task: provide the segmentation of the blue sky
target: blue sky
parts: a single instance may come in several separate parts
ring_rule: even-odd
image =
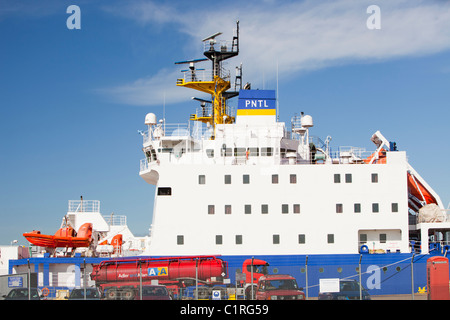
[[[445,206],[450,202],[449,171],[450,61],[450,1],[349,1],[219,1],[212,4],[207,1],[64,1],[0,0],[0,188],[0,244],[7,244],[16,239],[23,245],[27,244],[21,233],[35,229],[52,234],[57,230],[66,211],[68,199],[100,199],[102,214],[127,215],[130,228],[136,235],[146,235],[151,222],[154,189],[138,176],[142,139],[136,130],[143,130],[145,113],[152,112],[162,119],[164,98],[167,123],[188,123],[189,114],[198,106],[190,99],[193,92],[175,85],[180,68],[173,63],[185,59],[202,58],[202,38],[219,31],[223,32],[221,39],[230,40],[236,20],[240,21],[241,53],[227,65],[231,69],[243,62],[244,82],[252,82],[252,88],[275,89],[278,67],[280,119],[288,123],[293,115],[302,111],[313,116],[315,125],[311,134],[324,138],[330,134],[333,146],[357,146],[372,150],[371,135],[378,129],[391,141],[396,141],[400,150],[406,150],[411,164],[439,194]],[[69,30],[66,25],[68,5],[77,4],[81,10],[81,30]],[[367,8],[374,3],[381,9],[381,30],[367,29]]]

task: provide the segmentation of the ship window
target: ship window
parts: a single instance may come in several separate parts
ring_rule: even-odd
[[[334,183],[340,183],[341,182],[340,179],[340,174],[334,174]]]
[[[274,234],[273,237],[273,244],[280,244],[280,235]]]
[[[246,149],[244,148],[234,148],[234,156],[239,157],[244,157],[246,154]]]
[[[172,187],[159,187],[158,189],[158,193],[156,193],[160,196],[170,196],[172,195],[171,188]]]
[[[332,244],[334,243],[334,234],[328,234],[327,237],[327,243]]]
[[[208,214],[215,214],[215,206],[213,205],[208,205]]]
[[[250,176],[248,174],[244,174],[243,177],[243,184],[249,184],[250,182]]]
[[[205,184],[205,175],[199,175],[198,178],[198,183],[201,184]]]
[[[231,214],[232,209],[231,211],[231,205],[225,205],[225,214]]]
[[[372,173],[371,176],[372,183],[378,183],[378,174],[376,173]]]
[[[273,154],[273,148],[271,147],[264,147],[262,148],[261,149],[261,156],[272,156]]]
[[[299,234],[298,237],[298,243],[301,244],[305,244],[305,234]]]
[[[184,236],[182,235],[177,235],[177,245],[184,245]]]
[[[233,155],[232,148],[222,148],[221,151],[221,156],[230,157]]]
[[[393,203],[391,204],[392,212],[398,212],[398,203]]]
[[[261,207],[261,213],[264,214],[268,214],[268,205],[266,204],[262,204]]]
[[[343,213],[343,204],[336,204],[336,213]]]
[[[345,174],[345,182],[348,183],[352,183],[352,174]]]
[[[364,244],[367,243],[367,234],[360,234],[360,244]]]
[[[216,235],[216,245],[222,245],[223,243],[223,239],[222,235]]]
[[[225,174],[224,179],[225,184],[231,184],[231,175],[226,175]]]
[[[387,238],[387,234],[380,234],[379,237],[380,243],[386,243]]]
[[[372,206],[372,212],[374,213],[378,213],[379,211],[379,204],[377,203],[373,203]]]
[[[259,148],[255,147],[257,148],[253,147],[254,148],[250,147],[249,149],[250,153],[250,156],[259,156]]]
[[[296,174],[290,174],[290,183],[292,184],[296,184],[297,182],[297,178]]]
[[[235,240],[237,245],[238,243],[239,245],[243,243],[243,239],[242,235],[236,235]]]
[[[293,213],[295,214],[299,214],[300,212],[300,204],[294,204],[293,207]]]
[[[273,174],[272,177],[272,184],[278,184],[278,174]]]
[[[245,205],[245,209],[244,207],[245,211],[244,210],[245,214],[251,214],[251,205]]]
[[[282,204],[282,214],[286,214],[290,213],[287,211],[289,211],[288,209],[289,205],[287,204]]]
[[[354,212],[357,213],[361,213],[361,204],[359,203],[355,203],[354,206]]]
[[[206,149],[206,153],[208,158],[213,158],[214,156],[214,149]]]

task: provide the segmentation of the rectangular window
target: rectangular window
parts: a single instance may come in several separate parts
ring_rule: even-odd
[[[391,206],[392,212],[398,212],[398,203],[392,203]]]
[[[231,205],[225,205],[225,214],[231,214],[232,209],[231,211]]]
[[[158,196],[171,196],[172,194],[171,187],[158,187]]]
[[[206,149],[206,153],[208,158],[213,158],[214,156],[214,149]]]
[[[177,235],[177,245],[184,245],[184,236],[182,235]]]
[[[300,204],[294,204],[293,207],[293,213],[296,214],[300,214]]]
[[[376,173],[372,173],[371,175],[371,179],[372,183],[378,183],[378,174]]]
[[[236,235],[235,240],[236,244],[241,245],[243,243],[243,239],[242,235]]]
[[[231,184],[231,175],[225,175],[224,178],[224,183],[227,184]]]
[[[354,212],[357,213],[361,213],[361,204],[359,203],[355,203],[354,206]]]
[[[244,174],[243,177],[243,184],[249,184],[250,182],[250,176],[248,174]]]
[[[387,234],[380,234],[379,237],[380,243],[386,243],[387,239]]]
[[[261,149],[261,156],[272,156],[273,154],[273,148],[271,147],[264,147],[262,148]]]
[[[237,157],[244,157],[246,154],[246,149],[244,148],[234,148],[234,156]]]
[[[290,174],[290,183],[292,184],[296,184],[297,182],[297,178],[296,174]]]
[[[334,243],[334,234],[328,234],[327,237],[327,243],[332,244]]]
[[[336,213],[343,213],[343,204],[336,204]]]
[[[198,183],[201,184],[205,184],[205,175],[199,175],[198,178]]]
[[[278,174],[273,174],[272,177],[272,184],[278,184]]]
[[[222,235],[216,235],[216,245],[222,245],[223,243],[223,239]]]
[[[208,205],[208,214],[212,215],[215,214],[215,206],[213,205]]]
[[[360,234],[360,244],[364,244],[367,243],[367,234]]]
[[[377,203],[372,203],[372,212],[374,213],[378,213],[379,211],[379,204]]]
[[[232,148],[222,148],[221,151],[221,156],[224,157],[224,156],[227,157],[231,157],[233,155]]]
[[[341,182],[340,175],[341,174],[334,174],[334,183],[340,183]]]
[[[273,235],[273,244],[280,244],[280,235]]]
[[[245,214],[251,214],[251,205],[245,205],[244,210]]]
[[[282,214],[288,214],[289,212],[288,207],[289,209],[289,205],[287,204],[282,204]]]
[[[298,237],[298,243],[301,244],[305,244],[305,234],[299,234]]]
[[[352,174],[345,174],[345,182],[348,183],[352,183]]]
[[[250,147],[249,149],[250,153],[250,156],[259,156],[259,148]]]
[[[268,214],[268,206],[267,204],[263,204],[262,206],[261,204],[261,213],[264,214]]]

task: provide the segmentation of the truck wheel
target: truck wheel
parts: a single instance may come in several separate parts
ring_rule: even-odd
[[[116,300],[118,295],[117,290],[113,288],[109,289],[108,289],[105,295],[106,299],[109,300]]]
[[[198,299],[209,299],[209,298],[211,294],[211,289],[207,287],[199,287],[198,290]],[[195,290],[194,291],[195,293]]]
[[[125,300],[133,300],[135,296],[135,292],[133,290],[129,289],[128,290],[124,290],[122,293],[122,298]]]

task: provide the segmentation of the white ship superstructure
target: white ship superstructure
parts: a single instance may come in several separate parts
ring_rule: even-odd
[[[333,152],[330,147],[330,136],[323,141],[309,135],[314,123],[310,115],[294,116],[288,125],[277,120],[276,92],[269,90],[250,90],[248,85],[241,87],[242,68],[238,67],[234,91],[228,92],[233,87],[228,74],[222,70],[221,61],[238,54],[238,31],[231,44],[217,43],[214,35],[205,39],[205,56],[213,62],[213,69],[205,77],[205,71],[195,69],[195,64],[206,59],[179,62],[191,64],[177,84],[211,94],[211,100],[198,99],[202,106],[191,118],[191,125],[173,125],[157,120],[155,114],[148,114],[145,120],[148,130],[144,135],[143,148],[146,158],[141,160],[140,175],[147,182],[156,186],[149,255],[190,255],[213,254],[234,255],[349,254],[367,250],[374,252],[411,252],[410,240],[422,240],[422,253],[428,251],[428,236],[438,231],[444,238],[450,228],[441,199],[426,183],[409,164],[405,152],[399,150],[378,131],[371,138],[375,145],[372,153],[359,148],[341,147]],[[422,207],[443,216],[425,223],[409,222],[417,217]],[[226,101],[238,95],[238,109],[233,113]],[[412,192],[408,177],[414,182],[421,197]]]

